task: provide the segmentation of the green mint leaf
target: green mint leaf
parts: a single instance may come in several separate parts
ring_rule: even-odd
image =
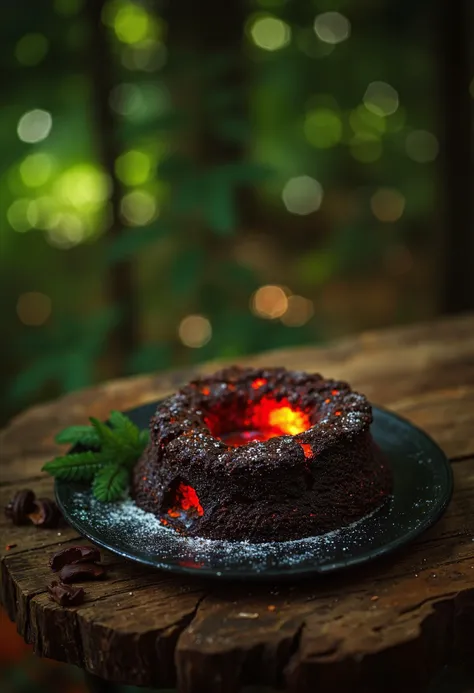
[[[104,461],[104,456],[99,452],[89,451],[58,457],[42,466],[42,470],[59,479],[67,481],[91,481],[100,468]]]
[[[121,449],[125,443],[119,439],[108,425],[92,417],[90,419],[92,425],[100,438],[101,446],[102,451],[114,461],[121,453]]]
[[[92,426],[84,425],[75,425],[64,429],[55,436],[55,441],[60,444],[80,444],[86,447],[98,447],[100,444],[100,438],[97,433],[97,432]]]
[[[118,434],[122,440],[132,443],[137,443],[139,440],[140,430],[127,416],[120,412],[115,410],[110,412],[109,420],[114,431]]]
[[[144,429],[140,431],[139,437],[139,441],[142,448],[142,452],[145,449],[149,442],[150,436],[149,431],[148,429]]]
[[[116,501],[123,497],[127,489],[130,477],[129,472],[125,467],[118,466],[113,464],[104,467],[97,472],[92,486],[94,495],[99,501],[106,502]]]
[[[114,428],[109,427],[108,425],[92,417],[90,420],[101,439],[101,448],[103,453],[108,459],[112,463],[130,468],[136,463],[144,448],[143,442],[140,441],[140,431],[128,418],[119,412],[112,412],[110,416],[110,420]]]
[[[90,417],[91,426],[73,426],[63,430],[56,437],[57,442],[62,443],[80,444],[91,447],[100,448],[100,452],[92,450],[58,457],[44,465],[43,470],[55,477],[67,481],[93,481],[93,491],[96,498],[101,501],[113,501],[123,496],[127,488],[131,470],[149,442],[149,430],[141,430],[125,415],[118,411],[111,411],[108,424]]]
[[[115,461],[119,464],[129,467],[133,466],[140,456],[147,445],[148,439],[148,430],[142,431],[125,415],[117,411],[112,411],[109,418],[116,441],[117,445],[114,449]]]

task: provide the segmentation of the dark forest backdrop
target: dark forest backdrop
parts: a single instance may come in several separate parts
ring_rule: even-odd
[[[277,346],[317,342],[358,329],[416,320],[473,306],[472,109],[474,92],[472,56],[473,5],[466,0],[447,3],[369,0],[292,0],[204,1],[59,0],[40,2],[17,0],[5,7],[1,29],[4,84],[1,115],[2,323],[3,418],[30,403],[104,378],[172,367],[215,357],[230,357]]]

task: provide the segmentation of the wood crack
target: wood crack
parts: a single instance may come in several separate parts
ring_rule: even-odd
[[[40,481],[45,479],[44,474],[41,475],[29,476],[21,480],[22,486],[25,487],[32,482]],[[19,483],[17,479],[13,481],[0,481],[0,488],[7,488],[17,486]]]
[[[287,653],[278,663],[279,667],[277,685],[284,689],[286,680],[286,669],[291,666],[291,662],[296,655],[299,649],[305,627],[306,627],[306,621],[303,621],[296,631],[292,639]]]
[[[456,597],[458,590],[448,592],[442,596],[430,597],[409,606],[400,608],[399,614],[406,615],[415,612],[422,608],[426,605],[430,605],[434,607],[439,603],[446,600],[450,600]],[[424,625],[422,621],[421,626]]]
[[[466,454],[462,454],[449,457],[449,461],[452,463],[462,462],[471,459],[474,455],[474,450],[471,452]]]

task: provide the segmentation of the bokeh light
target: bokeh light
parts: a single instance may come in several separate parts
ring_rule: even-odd
[[[363,97],[363,103],[368,110],[379,116],[387,116],[396,112],[399,106],[399,99],[398,92],[392,86],[385,82],[379,81],[374,81],[369,84]]]
[[[36,66],[43,60],[47,53],[49,48],[49,42],[43,34],[39,33],[27,33],[17,43],[15,49],[15,57],[21,65],[28,66]]]
[[[116,12],[113,25],[115,33],[118,39],[124,43],[131,44],[136,43],[146,38],[149,30],[150,20],[148,13],[143,6],[131,2],[123,4]]]
[[[151,171],[151,161],[149,156],[144,152],[137,150],[129,150],[123,154],[117,159],[115,167],[116,173],[118,177],[125,185],[134,186],[145,183],[149,178]]]
[[[53,246],[62,249],[69,249],[81,243],[86,236],[86,230],[80,217],[76,214],[69,212],[65,212],[57,215],[56,221],[48,225],[47,238],[48,242]]]
[[[143,96],[140,87],[134,84],[128,83],[122,83],[113,88],[110,94],[109,101],[111,107],[114,111],[123,116],[131,116],[143,107]]]
[[[125,195],[121,200],[120,209],[123,219],[129,224],[133,226],[141,226],[150,222],[155,216],[157,209],[155,198],[149,192],[142,190],[136,190]]]
[[[259,317],[267,319],[275,319],[280,317],[288,310],[288,298],[286,292],[281,286],[275,285],[266,285],[259,288],[251,297],[250,306],[253,313]]]
[[[343,15],[338,12],[332,11],[319,14],[314,21],[314,30],[318,38],[322,41],[329,44],[337,44],[349,38],[351,31],[351,25],[348,19]]]
[[[367,109],[364,105],[360,105],[350,113],[349,119],[349,123],[353,131],[357,134],[362,133],[375,134],[379,135],[385,132],[387,128],[386,123],[386,118]]]
[[[438,141],[435,135],[425,130],[415,130],[408,134],[405,141],[405,146],[407,154],[412,160],[418,163],[428,163],[433,161],[437,158],[439,151],[439,146]]]
[[[20,140],[27,143],[35,143],[44,140],[50,133],[52,126],[52,117],[49,112],[41,109],[35,109],[25,113],[19,120],[17,128],[17,133]]]
[[[210,321],[205,317],[201,315],[188,315],[179,323],[178,334],[181,341],[185,346],[192,348],[198,348],[202,347],[210,341],[212,337],[212,327]]]
[[[253,41],[258,47],[268,51],[276,51],[288,45],[291,39],[291,30],[289,25],[279,18],[271,16],[261,16],[254,19],[250,26],[250,34]]]
[[[128,70],[141,70],[147,72],[153,72],[160,69],[166,64],[167,58],[167,51],[166,46],[162,43],[152,39],[147,39],[136,44],[124,46],[121,56],[122,63]]]
[[[85,164],[78,164],[68,169],[59,177],[55,186],[55,192],[63,201],[69,203],[77,209],[82,208],[90,209],[99,206],[109,197],[111,189],[109,177],[99,169],[91,164],[83,163]]]
[[[45,153],[40,152],[28,156],[21,162],[19,170],[21,178],[25,186],[30,187],[39,187],[45,184],[49,179],[52,173],[53,167],[53,161],[51,156]]]
[[[291,213],[301,215],[306,215],[318,210],[322,202],[323,196],[323,189],[319,182],[315,179],[307,175],[303,175],[289,179],[282,190],[282,199],[287,210]]]
[[[168,90],[162,85],[151,83],[137,85],[129,83],[123,83],[116,86],[111,92],[109,98],[109,102],[111,107],[115,112],[136,122],[158,116],[167,111],[170,106],[170,95]]]
[[[296,43],[299,49],[306,55],[311,58],[319,59],[324,58],[332,53],[335,49],[335,44],[326,43],[318,40],[312,27],[300,27],[295,34]]]
[[[57,201],[56,199],[48,195],[44,195],[30,201],[26,212],[27,218],[32,227],[42,229],[47,229],[57,223],[59,216]]]
[[[30,326],[39,326],[45,323],[51,314],[52,310],[52,305],[50,297],[41,292],[33,291],[22,293],[18,298],[16,309],[18,317],[23,324]]]
[[[398,190],[391,188],[379,188],[372,196],[370,200],[370,206],[374,215],[379,221],[386,222],[396,222],[402,215],[405,208],[405,197]]]
[[[312,111],[307,114],[304,122],[304,133],[309,143],[318,148],[330,148],[341,142],[343,129],[341,119],[337,113],[331,109],[327,108],[319,108]]]
[[[355,135],[350,141],[350,151],[352,156],[357,160],[363,163],[371,163],[377,161],[381,157],[383,149],[381,141],[377,135],[363,132]]]
[[[7,211],[7,218],[10,225],[14,230],[21,233],[27,231],[32,228],[32,226],[28,219],[28,210],[31,200],[27,198],[19,198],[10,205]]]
[[[30,224],[31,228],[39,228],[40,219],[39,208],[38,204],[36,199],[34,200],[30,200],[27,207],[26,211],[26,215],[28,223]]]
[[[288,297],[288,302],[287,309],[281,317],[281,322],[285,325],[291,327],[299,327],[307,323],[314,314],[314,307],[312,301],[304,297],[297,295],[292,295]]]

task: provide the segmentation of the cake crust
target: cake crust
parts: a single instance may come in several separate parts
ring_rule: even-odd
[[[369,434],[373,411],[365,396],[352,391],[347,383],[297,371],[232,367],[193,381],[160,403],[150,423],[150,443],[134,470],[132,493],[138,506],[160,517],[163,523],[185,534],[213,539],[248,540],[256,542],[289,540],[322,534],[349,524],[369,513],[384,502],[391,491],[391,476],[388,464]],[[235,435],[241,438],[239,446],[235,446]]]

